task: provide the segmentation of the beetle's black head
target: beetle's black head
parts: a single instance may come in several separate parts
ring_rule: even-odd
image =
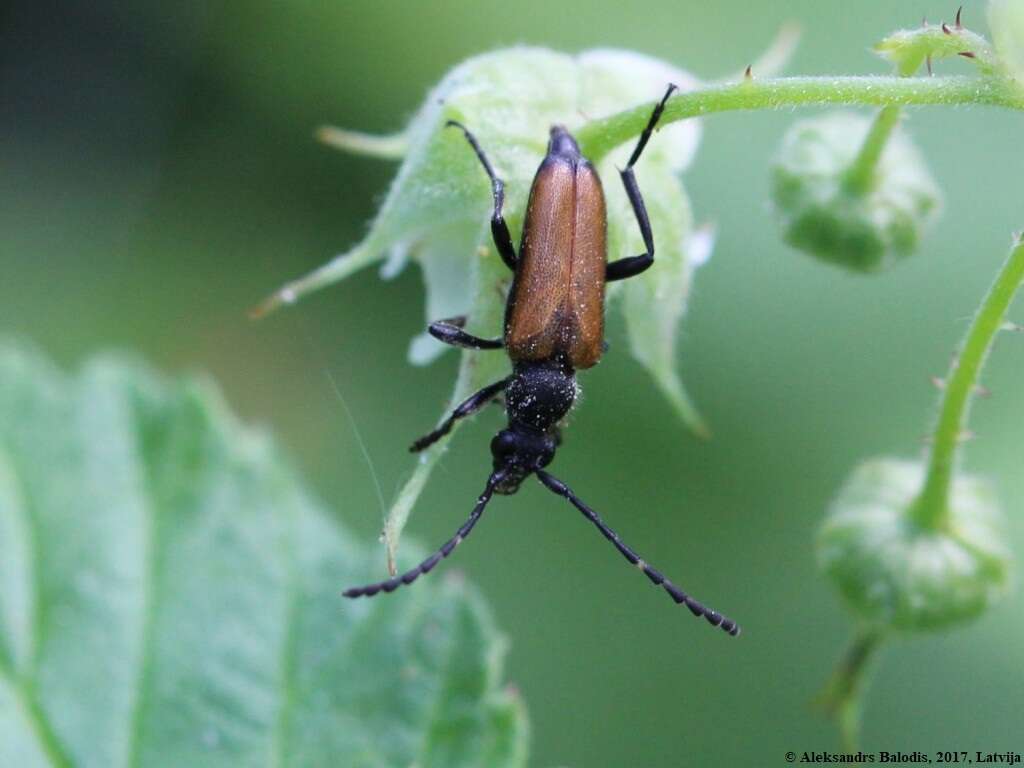
[[[576,158],[580,158],[580,151],[577,143],[573,137],[564,126],[558,125],[553,125],[550,131],[550,137],[548,149],[548,157],[553,155],[563,157]]]
[[[492,439],[491,446],[494,470],[503,469],[507,473],[495,489],[499,494],[514,494],[524,479],[537,469],[547,466],[554,457],[558,442],[557,433],[537,433],[511,424],[510,427],[502,430]]]

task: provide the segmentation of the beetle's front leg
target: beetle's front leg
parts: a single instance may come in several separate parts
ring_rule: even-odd
[[[475,349],[501,349],[504,345],[503,339],[484,339],[470,334],[463,330],[466,320],[465,315],[432,322],[428,328],[429,334],[443,343],[462,348]]]
[[[653,264],[655,249],[649,220],[645,205],[635,177],[633,169],[651,136],[660,118],[667,100],[677,88],[674,84],[670,84],[664,96],[654,109],[646,127],[642,133],[625,169],[619,172],[639,226],[644,243],[646,252],[637,256],[623,258],[606,265],[606,281],[622,280],[642,273]]]
[[[464,401],[433,431],[415,441],[410,448],[410,452],[419,452],[428,447],[449,433],[457,420],[470,416],[498,397],[508,386],[511,378],[506,378],[489,385],[476,392]]]

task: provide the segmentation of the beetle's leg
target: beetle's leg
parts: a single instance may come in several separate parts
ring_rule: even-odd
[[[483,513],[493,495],[495,487],[503,480],[504,470],[499,470],[490,476],[485,487],[467,521],[459,528],[454,536],[432,555],[408,572],[385,581],[361,587],[351,588],[344,591],[343,595],[351,599],[363,596],[371,597],[381,592],[389,593],[401,586],[410,584],[420,576],[427,573],[434,568],[441,559],[448,557],[461,542],[468,536]]]
[[[606,274],[606,281],[622,280],[640,274],[652,265],[654,258],[655,249],[649,220],[645,205],[635,177],[633,168],[650,138],[661,116],[668,98],[678,87],[671,83],[660,102],[655,106],[647,125],[642,133],[625,169],[619,172],[639,226],[646,250],[644,254],[620,259],[607,265]]]
[[[490,163],[475,137],[467,128],[457,121],[449,120],[445,125],[458,128],[462,131],[484,168],[491,182],[494,204],[491,220],[491,228],[493,240],[500,257],[510,270],[515,271],[518,260],[510,233],[502,212],[504,197],[504,184],[496,175]]]
[[[474,336],[462,330],[466,321],[465,315],[437,321],[430,324],[428,331],[430,335],[442,342],[453,346],[471,349],[499,349],[504,347],[503,339],[485,339]]]
[[[472,415],[493,400],[509,385],[510,377],[488,385],[472,395],[464,401],[433,431],[415,441],[410,448],[410,452],[419,452],[432,444],[450,432],[456,420]]]
[[[554,493],[565,498],[583,514],[618,550],[631,564],[638,567],[648,578],[654,584],[662,587],[677,604],[683,603],[695,616],[703,616],[712,626],[717,626],[733,636],[740,634],[740,628],[734,621],[707,607],[681,590],[658,571],[649,565],[621,540],[619,536],[603,522],[597,513],[580,500],[568,486],[541,468],[534,471],[541,483]]]

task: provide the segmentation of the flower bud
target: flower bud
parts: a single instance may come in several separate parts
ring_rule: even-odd
[[[901,630],[930,630],[960,623],[977,616],[1007,591],[1012,556],[1003,545],[1001,511],[989,484],[975,477],[961,475],[954,478],[947,517],[938,531],[922,528],[909,514],[923,486],[926,468],[917,462],[883,458],[870,460],[857,468],[835,499],[819,533],[817,544],[819,565],[828,574],[851,609],[869,624]]]
[[[899,30],[891,34],[874,46],[874,51],[882,57],[893,63],[899,75],[912,76],[924,65],[944,59],[960,57],[973,62],[981,74],[993,74],[998,67],[996,54],[985,37],[966,28],[961,22],[961,13],[958,12],[953,23],[925,24],[918,28]],[[1017,0],[1009,0],[1008,5],[1016,4]]]
[[[870,119],[850,113],[835,113],[795,123],[786,135],[772,170],[773,198],[786,243],[815,257],[860,272],[878,271],[914,251],[927,227],[941,208],[941,194],[914,145],[898,126],[889,137],[869,175],[870,183],[866,188],[849,184],[851,170],[871,127]]]

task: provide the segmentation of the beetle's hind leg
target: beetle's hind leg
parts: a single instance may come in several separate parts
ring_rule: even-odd
[[[425,449],[450,432],[455,422],[459,419],[472,415],[489,403],[495,400],[499,394],[505,390],[510,381],[511,376],[489,385],[476,392],[464,401],[433,431],[415,441],[410,448],[410,452],[418,452]]]
[[[453,120],[449,120],[445,127],[456,127],[462,131],[484,168],[491,182],[494,205],[491,220],[491,230],[495,246],[500,256],[509,269],[515,271],[518,259],[508,227],[502,212],[504,197],[504,182],[497,177],[494,170],[474,135],[462,124]]]
[[[429,334],[443,343],[458,347],[470,349],[501,349],[504,345],[503,339],[483,339],[468,333],[463,330],[466,320],[465,315],[432,322],[428,328]]]
[[[640,274],[653,264],[655,249],[649,220],[645,205],[634,174],[633,168],[648,142],[661,116],[668,99],[677,88],[674,84],[670,84],[660,102],[655,106],[647,125],[642,133],[625,169],[619,172],[640,229],[646,252],[637,256],[623,258],[607,265],[606,278],[609,282],[628,278]]]

